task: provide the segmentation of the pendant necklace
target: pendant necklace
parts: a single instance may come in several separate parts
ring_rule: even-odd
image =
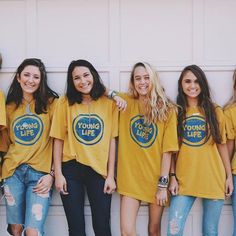
[[[31,115],[32,115],[32,113],[30,109],[30,105],[33,99],[29,102],[23,97],[23,99],[26,103],[26,107],[25,110],[26,114]]]

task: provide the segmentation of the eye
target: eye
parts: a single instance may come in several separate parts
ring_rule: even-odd
[[[86,73],[85,75],[84,73],[84,77],[88,77],[89,75],[89,73]]]
[[[81,78],[77,76],[76,76],[72,78],[74,79],[72,80],[79,80]]]
[[[145,80],[149,80],[149,76],[145,76],[144,78]]]
[[[141,77],[139,76],[135,76],[134,79],[136,81],[140,81],[141,79]]]

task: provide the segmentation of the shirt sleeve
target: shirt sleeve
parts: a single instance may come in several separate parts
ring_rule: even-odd
[[[219,126],[219,129],[221,137],[221,143],[224,144],[226,143],[226,123],[225,116],[221,107],[217,106],[216,109],[216,114]]]
[[[2,91],[0,91],[0,125],[2,126],[6,126],[6,110],[5,103],[5,99],[4,95]]]
[[[177,115],[174,109],[173,109],[169,112],[168,117],[165,123],[165,127],[163,139],[163,143],[162,147],[163,153],[166,152],[170,152],[170,151],[174,152],[179,150],[178,144],[177,127]]]
[[[68,104],[67,100],[64,96],[59,98],[55,106],[54,114],[53,116],[52,123],[51,127],[50,134],[51,137],[59,139],[64,140],[67,132],[67,110]]]
[[[229,108],[225,110],[224,111],[225,118],[226,124],[226,133],[227,139],[235,139],[235,131],[233,123],[233,119],[231,109]]]

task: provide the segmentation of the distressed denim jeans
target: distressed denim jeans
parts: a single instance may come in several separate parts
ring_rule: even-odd
[[[171,201],[169,212],[168,232],[167,235],[170,236],[182,236],[183,234],[185,224],[187,217],[196,198],[191,196],[183,196],[177,195],[179,196],[172,196]],[[219,200],[202,198],[203,208],[202,232],[203,236],[218,236],[218,225],[222,208],[225,201],[221,199]]]
[[[7,222],[9,225],[14,224],[21,224],[24,229],[31,228],[36,229],[39,235],[43,235],[44,231],[43,227],[46,219],[50,203],[51,197],[51,191],[46,194],[37,194],[33,192],[33,188],[34,188],[38,181],[45,173],[40,172],[35,170],[26,164],[22,164],[17,168],[12,176],[4,180],[4,192],[6,204],[6,208]],[[8,227],[10,234],[11,232],[10,227]]]
[[[233,175],[234,190],[232,196],[232,207],[233,209],[234,223],[233,236],[236,236],[236,175]]]

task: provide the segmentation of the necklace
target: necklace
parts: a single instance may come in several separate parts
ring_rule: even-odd
[[[30,105],[33,100],[32,98],[30,101],[27,100],[23,97],[24,102],[25,100],[26,106],[25,110],[26,114],[32,115],[32,113],[30,109]]]

